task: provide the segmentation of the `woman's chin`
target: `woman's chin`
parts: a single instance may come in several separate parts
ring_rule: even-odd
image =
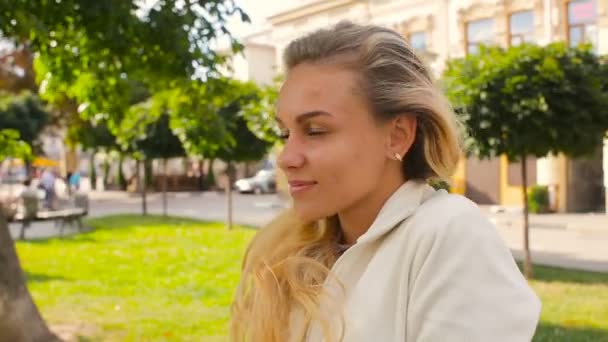
[[[304,222],[311,222],[316,221],[329,216],[331,214],[327,210],[318,204],[308,203],[304,203],[296,200],[293,204],[293,208],[294,212],[299,219]]]

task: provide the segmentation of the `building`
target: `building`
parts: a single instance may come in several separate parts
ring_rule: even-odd
[[[262,62],[258,59],[274,55],[273,60],[264,62],[272,64],[275,71],[282,68],[281,54],[291,40],[307,32],[345,20],[361,23],[371,23],[390,27],[402,33],[426,60],[436,75],[440,75],[447,59],[460,57],[476,52],[480,44],[496,44],[504,47],[525,42],[534,42],[542,45],[556,41],[566,41],[572,46],[584,41],[592,43],[599,54],[608,54],[608,0],[322,0],[308,1],[293,1],[290,7],[268,17],[263,30],[245,38],[246,51],[252,51],[247,61],[251,67]],[[529,183],[549,186],[556,211],[596,210],[603,205],[602,152],[598,151],[596,158],[588,160],[572,160],[560,155],[527,160]],[[505,157],[482,161],[471,158],[463,160],[453,180],[453,191],[464,194],[481,204],[498,204],[506,206],[520,206],[522,202],[520,164],[509,164]],[[259,45],[266,47],[264,56],[255,56]],[[608,148],[605,148],[604,159],[608,161]],[[268,46],[272,46],[274,53],[269,54]]]

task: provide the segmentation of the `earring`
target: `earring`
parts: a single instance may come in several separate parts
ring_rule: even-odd
[[[402,158],[399,154],[395,152],[394,155],[394,156],[398,161],[402,162]]]

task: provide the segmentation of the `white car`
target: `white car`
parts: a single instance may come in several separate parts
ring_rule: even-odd
[[[276,192],[276,173],[274,169],[263,169],[258,171],[255,176],[248,178],[243,178],[236,181],[234,185],[235,189],[241,193],[253,193],[257,194],[268,193],[272,193]]]

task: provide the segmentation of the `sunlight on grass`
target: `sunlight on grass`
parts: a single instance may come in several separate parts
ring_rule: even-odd
[[[537,331],[534,341],[573,341],[608,342],[608,273],[600,273],[569,270],[551,267],[535,266],[535,279],[530,282],[532,286],[541,299],[543,306],[541,317],[541,322]]]
[[[225,340],[230,304],[239,275],[242,253],[255,231],[241,228],[228,232],[223,224],[206,223],[188,219],[130,216],[116,216],[91,220],[87,223],[97,230],[67,239],[56,239],[40,242],[18,242],[18,251],[29,280],[28,285],[45,318],[52,324],[71,324],[80,323],[93,324],[99,329],[99,336],[92,338],[105,341],[178,340]]]

